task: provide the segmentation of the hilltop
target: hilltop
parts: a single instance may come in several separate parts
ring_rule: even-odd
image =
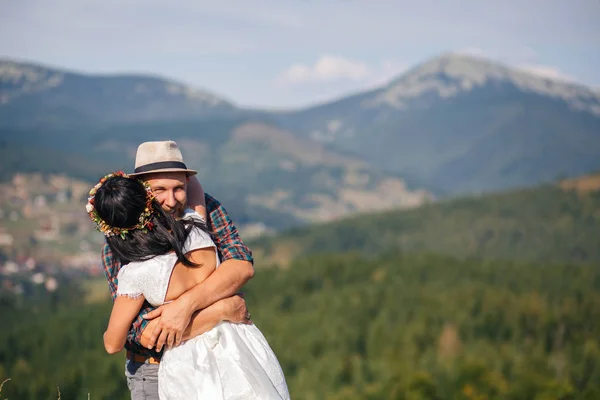
[[[441,201],[412,210],[365,214],[335,222],[294,229],[284,233],[254,242],[254,248],[258,259],[285,264],[296,256],[319,252],[338,252],[357,251],[369,255],[390,251],[410,252],[423,251],[449,255],[460,258],[506,259],[556,263],[561,262],[579,263],[600,261],[600,248],[596,240],[600,235],[600,190],[577,191],[572,189],[574,182],[597,182],[598,174],[555,184],[479,196],[473,196]]]

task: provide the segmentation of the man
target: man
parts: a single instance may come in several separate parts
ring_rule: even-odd
[[[134,173],[130,174],[148,182],[157,200],[165,210],[180,218],[190,211],[187,207],[198,204],[188,204],[188,192],[196,199],[204,197],[208,226],[214,234],[214,239],[221,262],[220,266],[202,283],[196,286],[175,301],[155,309],[146,302],[130,330],[125,346],[127,350],[126,377],[132,400],[158,399],[158,366],[163,346],[174,346],[185,340],[198,335],[210,329],[222,320],[240,323],[251,323],[244,300],[235,294],[254,274],[252,253],[243,243],[233,222],[222,205],[208,194],[204,194],[193,170],[187,168],[177,144],[171,141],[141,143],[137,150]],[[118,272],[121,266],[113,256],[106,242],[103,248],[103,266],[113,301],[116,297]]]

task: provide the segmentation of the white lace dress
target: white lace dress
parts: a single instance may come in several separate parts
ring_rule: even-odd
[[[290,399],[284,375],[277,359],[262,333],[255,325],[235,324],[227,322],[221,322],[213,329],[201,335],[191,339],[174,348],[164,350],[158,373],[159,396],[160,400],[229,399]],[[133,262],[122,267],[118,275],[118,295],[136,296],[143,295],[150,304],[157,307],[164,303],[171,274],[177,260],[175,254],[165,254],[144,262]],[[209,235],[194,227],[184,246],[185,252],[215,246]]]

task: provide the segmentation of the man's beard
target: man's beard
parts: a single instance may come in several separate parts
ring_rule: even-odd
[[[181,204],[177,204],[176,208],[168,209],[163,208],[164,211],[170,214],[175,218],[181,218],[184,214],[185,206]]]

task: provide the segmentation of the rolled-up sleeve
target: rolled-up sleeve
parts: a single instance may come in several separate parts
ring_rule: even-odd
[[[253,262],[252,251],[243,242],[233,221],[224,207],[220,202],[208,194],[205,194],[206,198],[206,202],[207,212],[209,216],[208,221],[209,228],[213,233],[219,256],[222,262],[231,259]]]

